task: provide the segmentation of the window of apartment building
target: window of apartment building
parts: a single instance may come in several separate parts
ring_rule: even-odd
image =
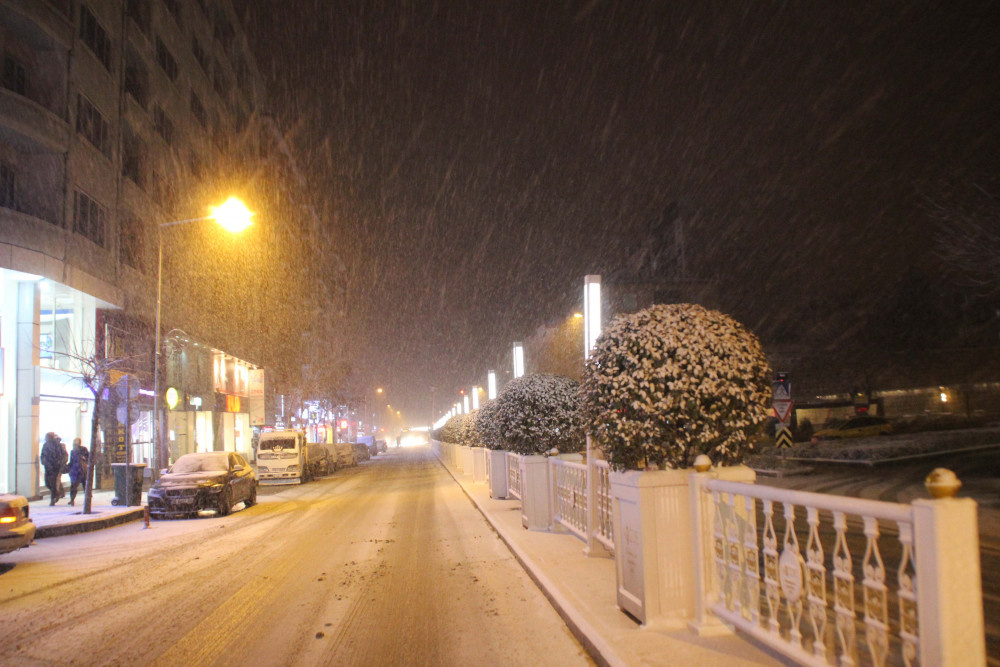
[[[216,93],[225,100],[228,96],[231,86],[229,79],[224,73],[220,65],[216,63],[213,82]]]
[[[107,118],[95,107],[91,101],[81,94],[78,95],[76,130],[107,157],[111,157],[111,146],[110,127]]]
[[[151,14],[149,0],[127,0],[126,10],[128,17],[132,19],[144,34],[149,35]]]
[[[68,18],[70,18],[72,13],[72,6],[70,0],[47,0],[48,4],[52,6],[63,15]]]
[[[126,52],[125,90],[143,109],[147,109],[148,99],[148,92],[149,86],[147,69],[140,57],[131,47]]]
[[[182,17],[182,10],[179,0],[162,0],[163,3],[179,28],[183,28]]]
[[[73,231],[98,245],[104,246],[106,234],[105,230],[107,222],[107,210],[91,197],[81,191],[77,190],[74,197]]]
[[[119,263],[124,264],[140,271],[145,272],[147,268],[146,247],[142,222],[138,217],[130,213],[124,213],[121,217],[119,233]]]
[[[157,62],[168,78],[172,81],[176,80],[178,73],[178,67],[175,59],[167,47],[159,37],[156,38],[156,50]]]
[[[192,151],[189,156],[189,167],[191,176],[197,179],[201,176],[203,168],[202,160],[198,154]]]
[[[250,71],[246,63],[243,59],[240,59],[236,66],[237,83],[240,89],[249,93],[250,79]]]
[[[13,166],[5,162],[0,162],[0,207],[17,210],[18,208],[16,196],[16,171]]]
[[[233,28],[225,14],[224,10],[219,7],[214,18],[214,38],[228,51],[232,43],[235,33]]]
[[[199,97],[192,91],[190,101],[190,108],[192,113],[202,126],[202,127],[207,129],[208,125],[207,113]]]
[[[106,30],[100,24],[86,5],[81,5],[80,12],[80,38],[94,54],[105,68],[111,72],[111,41]]]
[[[175,185],[174,179],[165,177],[163,173],[154,169],[152,172],[151,189],[151,193],[162,208],[168,211],[173,210],[177,202],[177,191]]]
[[[125,125],[122,140],[122,175],[144,190],[146,184],[145,175],[145,163],[147,152],[145,144],[130,126]]]
[[[162,107],[155,105],[153,112],[154,129],[164,140],[169,145],[173,144],[174,131],[174,127],[172,122]]]
[[[206,52],[197,38],[193,36],[192,39],[192,51],[197,62],[204,72],[208,75],[210,71],[210,61]]]
[[[3,86],[8,89],[20,95],[27,95],[28,79],[28,75],[26,66],[14,57],[8,54],[4,55]]]

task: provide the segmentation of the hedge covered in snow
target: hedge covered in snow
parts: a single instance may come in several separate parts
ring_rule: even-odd
[[[462,446],[483,446],[478,441],[478,436],[473,432],[475,416],[475,412],[462,414],[451,417],[439,430],[439,438],[441,441]]]
[[[770,370],[758,338],[727,315],[692,304],[655,305],[645,310],[615,318],[603,332],[586,366],[582,388],[583,411],[592,434],[597,437],[613,469],[687,468],[698,454],[706,453],[716,465],[737,464],[753,447],[751,437],[767,417],[771,397]]]
[[[579,383],[567,377],[543,374],[529,374],[513,380],[503,389],[495,400],[495,415],[492,420],[497,440],[503,448],[521,454],[543,454],[554,448],[561,453],[579,452],[584,446],[583,417],[580,408]]]
[[[494,399],[486,401],[476,413],[475,424],[475,428],[479,442],[483,446],[493,450],[503,449],[503,446],[497,421],[498,401]]]

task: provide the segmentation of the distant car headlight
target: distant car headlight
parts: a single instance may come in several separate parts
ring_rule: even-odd
[[[165,494],[161,488],[151,487],[148,492],[148,496],[157,497],[161,497]]]
[[[258,472],[261,473],[266,473],[270,471],[267,467],[258,465]]]

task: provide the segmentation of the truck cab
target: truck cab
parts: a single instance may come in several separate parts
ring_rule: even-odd
[[[306,481],[307,469],[307,452],[305,435],[296,431],[275,431],[261,434],[257,451],[258,477],[259,483],[263,485],[286,484],[298,484]]]

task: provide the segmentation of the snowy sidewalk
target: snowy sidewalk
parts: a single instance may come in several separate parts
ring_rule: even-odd
[[[84,493],[78,492],[75,506],[69,506],[68,494],[54,505],[50,505],[48,496],[29,502],[30,517],[36,526],[36,539],[66,535],[97,530],[128,522],[143,519],[144,510],[142,506],[121,507],[113,506],[111,502],[115,495],[113,490],[97,490],[93,492],[92,507],[92,514],[83,515]]]
[[[569,534],[525,530],[521,525],[520,502],[516,500],[495,500],[490,498],[487,483],[473,483],[472,477],[441,461],[509,547],[526,570],[567,623],[577,638],[599,663],[613,665],[669,664],[676,665],[786,665],[780,658],[740,635],[730,634],[717,637],[699,637],[689,630],[662,631],[643,628],[617,608],[615,566],[613,558],[591,558],[583,554],[584,542]]]

